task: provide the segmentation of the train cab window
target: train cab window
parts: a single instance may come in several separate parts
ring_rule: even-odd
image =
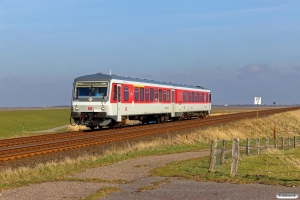
[[[194,102],[194,92],[192,92],[192,96],[191,101]]]
[[[209,103],[211,103],[211,93],[209,93]]]
[[[162,89],[160,89],[159,92],[159,102],[162,102]]]
[[[148,101],[149,99],[149,88],[146,88],[145,91],[145,101]]]
[[[152,88],[150,88],[150,101],[153,101],[154,95],[154,89]]]
[[[206,101],[204,102],[208,102],[208,92],[206,95]]]
[[[166,102],[166,90],[163,90],[163,101]]]
[[[167,90],[167,101],[170,102],[170,90]]]
[[[158,91],[159,90],[155,89],[155,100],[157,103],[158,99]]]
[[[124,101],[128,101],[129,99],[129,93],[128,86],[125,86],[124,89]]]
[[[144,88],[140,88],[140,101],[144,101]]]
[[[133,89],[135,90],[134,95],[134,99],[135,101],[139,101],[139,93],[138,89],[140,88],[136,87]]]
[[[117,99],[117,85],[114,85],[113,90],[113,100],[116,101]]]
[[[76,95],[76,99],[83,98],[87,98],[91,97],[96,98],[100,98],[102,99],[107,96],[108,83],[106,82],[76,82]]]

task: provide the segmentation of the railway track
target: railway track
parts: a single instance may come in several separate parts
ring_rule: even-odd
[[[61,151],[89,146],[115,142],[128,139],[142,137],[157,134],[182,130],[223,123],[246,118],[256,117],[257,113],[255,110],[250,112],[246,112],[222,115],[212,116],[202,119],[187,120],[176,122],[161,124],[156,124],[135,126],[118,129],[106,129],[95,131],[81,131],[34,136],[0,140],[0,161],[8,161],[37,155],[46,154],[53,152]],[[290,107],[286,108],[266,110],[262,110],[258,112],[259,117],[267,115],[299,109],[300,107]]]

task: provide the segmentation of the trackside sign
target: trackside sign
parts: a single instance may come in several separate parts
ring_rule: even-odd
[[[261,105],[261,97],[254,97],[254,104],[257,105]]]

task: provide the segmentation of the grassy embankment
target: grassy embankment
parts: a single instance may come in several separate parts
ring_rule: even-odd
[[[125,142],[126,149],[117,147],[108,148],[104,154],[98,157],[92,156],[87,156],[72,160],[67,158],[65,161],[58,163],[49,163],[45,165],[39,165],[34,168],[5,169],[1,171],[0,180],[0,189],[15,187],[47,181],[60,180],[75,180],[67,177],[72,174],[79,172],[87,168],[97,167],[113,163],[122,160],[141,156],[154,155],[197,150],[202,149],[208,149],[210,146],[210,141],[214,139],[223,139],[230,140],[236,137],[241,139],[254,138],[272,137],[274,125],[281,130],[300,130],[300,111],[291,111],[293,112],[282,113],[257,119],[246,119],[216,126],[175,133],[166,137],[157,137],[151,141],[141,141],[137,143],[131,143]],[[262,182],[270,184],[275,184],[290,185],[290,183],[298,185],[296,181],[292,181],[291,178],[284,175],[274,179],[274,176],[269,176],[263,165],[259,168],[253,167],[251,163],[247,166],[243,167],[243,163],[247,165],[247,162],[240,162],[238,177],[232,178],[229,176],[229,172],[225,164],[223,169],[216,173],[207,173],[209,162],[207,156],[206,158],[196,159],[189,161],[175,163],[164,168],[158,170],[152,173],[162,176],[175,176],[190,179],[220,181],[233,181],[241,183],[246,182]],[[292,170],[298,169],[299,157],[294,155],[294,162],[290,159],[281,160],[276,158],[281,158],[280,153],[275,152],[273,162],[288,163]],[[265,162],[267,167],[269,164],[265,157],[259,156],[241,157],[241,159],[261,162]],[[101,182],[107,182],[106,180],[92,179],[75,179],[78,181]],[[294,180],[298,180],[300,178],[298,174],[293,174]],[[116,182],[126,182],[126,180],[117,180]],[[292,150],[294,151],[296,155],[298,150]],[[245,169],[245,173],[242,173],[242,169]],[[272,172],[278,170],[272,168]]]
[[[70,109],[47,109],[23,110],[14,110],[0,111],[0,139],[8,138],[26,136],[37,135],[42,133],[32,133],[35,131],[45,130],[58,127],[69,124]],[[66,130],[60,130],[65,131]]]

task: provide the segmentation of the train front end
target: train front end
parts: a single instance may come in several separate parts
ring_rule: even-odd
[[[96,75],[91,75],[75,78],[73,86],[72,105],[72,109],[71,116],[77,125],[84,125],[92,129],[97,127],[101,128],[111,123],[111,119],[107,119],[107,113],[109,109],[109,88],[111,77],[107,75],[101,74],[94,74]]]

